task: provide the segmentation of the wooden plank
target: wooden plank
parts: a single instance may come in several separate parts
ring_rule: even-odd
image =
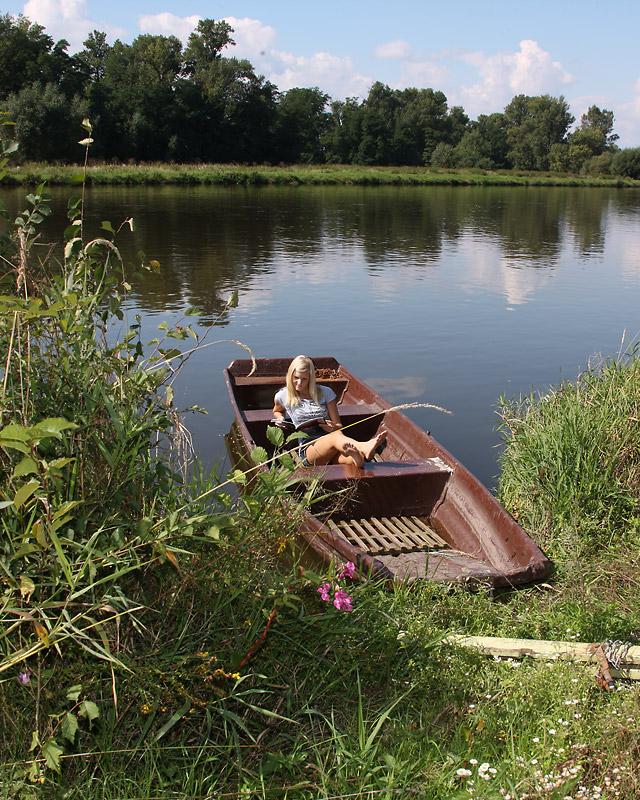
[[[406,523],[406,517],[394,517],[391,518],[394,523],[400,527],[400,528],[410,540],[414,541],[417,547],[424,547],[425,545],[424,539],[418,535],[415,530]]]
[[[479,650],[489,655],[505,657],[520,658],[527,656],[538,659],[555,660],[559,659],[593,663],[598,664],[599,660],[595,651],[599,644],[550,640],[534,640],[499,637],[466,636],[461,635],[449,635],[444,641],[448,643]],[[640,680],[640,669],[632,669],[632,666],[640,666],[640,646],[630,646],[617,674],[621,676]],[[611,669],[613,675],[615,670]]]
[[[366,529],[370,533],[371,537],[378,545],[378,552],[382,551],[386,549],[386,543],[383,537],[380,536],[379,532],[371,523],[368,519],[364,518],[358,521],[362,528]]]
[[[407,550],[407,542],[400,537],[399,537],[389,528],[388,528],[380,518],[371,518],[370,521],[380,532],[386,541],[388,550],[400,552]]]
[[[420,528],[411,522],[410,518],[406,517],[399,518],[393,518],[398,524],[402,526],[403,531],[406,531],[405,536],[406,540],[416,542],[420,549],[428,548],[431,549],[442,549],[442,544],[430,535],[430,529]]]
[[[361,548],[363,552],[368,552],[368,547],[360,538],[354,530],[350,527],[346,521],[343,521],[338,524],[329,519],[328,525],[332,531],[337,532],[341,535],[346,537],[351,543]]]
[[[248,377],[234,376],[233,381],[236,386],[256,386],[274,384],[279,384],[280,386],[284,386],[286,382],[286,376],[271,375],[269,376],[250,376]]]
[[[357,520],[353,519],[349,521],[349,525],[357,530],[359,534],[363,539],[369,543],[369,547],[368,552],[373,553],[380,552],[381,549],[376,540],[372,538],[366,530],[361,526]]]
[[[429,526],[420,518],[416,516],[411,517],[411,519],[414,524],[420,529],[426,533],[434,540],[436,544],[441,545],[446,545],[446,542]]]
[[[391,555],[421,551],[427,549],[440,549],[449,547],[423,523],[419,526],[411,520],[419,518],[397,517],[368,518],[334,521],[330,519],[327,523],[329,529],[347,538],[353,545],[370,554],[387,554]]]
[[[396,525],[391,518],[385,517],[380,518],[386,526],[395,532],[395,534],[401,537],[406,541],[406,537],[401,528]]]
[[[423,549],[425,543],[417,536],[408,530],[406,527],[404,528],[396,523],[393,519],[384,517],[382,520],[402,543],[404,552],[412,552],[418,549]]]
[[[357,416],[367,417],[379,414],[383,411],[380,407],[375,405],[355,404],[350,403],[338,405],[338,410],[342,418]],[[269,422],[273,416],[273,412],[271,407],[264,409],[241,409],[248,422]],[[351,420],[346,419],[347,424],[351,424]],[[381,461],[385,460],[379,457]]]
[[[406,527],[411,530],[414,536],[419,538],[423,545],[432,548],[440,549],[447,547],[447,544],[425,523],[418,517],[413,516],[411,517],[402,517],[401,520]]]

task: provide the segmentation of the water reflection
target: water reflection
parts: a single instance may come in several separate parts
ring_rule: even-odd
[[[135,299],[150,312],[195,305],[203,310],[205,319],[215,318],[223,308],[222,290],[248,288],[257,276],[271,274],[279,262],[312,283],[330,282],[337,277],[331,273],[357,249],[372,276],[405,269],[422,270],[442,266],[443,251],[457,245],[457,253],[469,258],[471,286],[481,280],[503,294],[509,304],[523,304],[539,284],[508,271],[557,268],[565,243],[571,242],[580,258],[601,257],[605,246],[606,221],[613,212],[638,217],[638,193],[631,191],[582,189],[471,187],[369,188],[365,187],[232,189],[204,187],[156,187],[135,189],[97,188],[88,192],[89,226],[98,231],[101,220],[108,219],[116,224],[126,214],[137,219],[136,229],[121,245],[129,259],[158,258],[162,271],[135,282]],[[3,191],[9,206],[17,206],[20,191]],[[55,197],[72,194],[67,190],[54,190]]]

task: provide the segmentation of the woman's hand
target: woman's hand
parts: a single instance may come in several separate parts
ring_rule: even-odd
[[[342,428],[342,425],[337,407],[336,399],[327,403],[328,417],[319,425],[325,432],[329,433]]]
[[[329,433],[342,428],[342,424],[339,422],[335,422],[329,419],[326,419],[319,423],[319,427],[326,432]]]

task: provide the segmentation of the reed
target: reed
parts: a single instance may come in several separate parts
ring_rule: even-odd
[[[628,355],[592,367],[581,375],[575,383],[566,383],[542,395],[534,394],[516,401],[501,400],[502,431],[505,442],[499,491],[502,500],[523,526],[539,534],[552,555],[572,553],[576,559],[598,548],[605,547],[640,529],[640,374],[640,359],[633,348]]]

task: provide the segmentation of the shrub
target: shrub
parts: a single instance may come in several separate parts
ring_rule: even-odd
[[[640,179],[640,148],[626,148],[618,152],[613,156],[611,168],[611,173],[631,178]]]

